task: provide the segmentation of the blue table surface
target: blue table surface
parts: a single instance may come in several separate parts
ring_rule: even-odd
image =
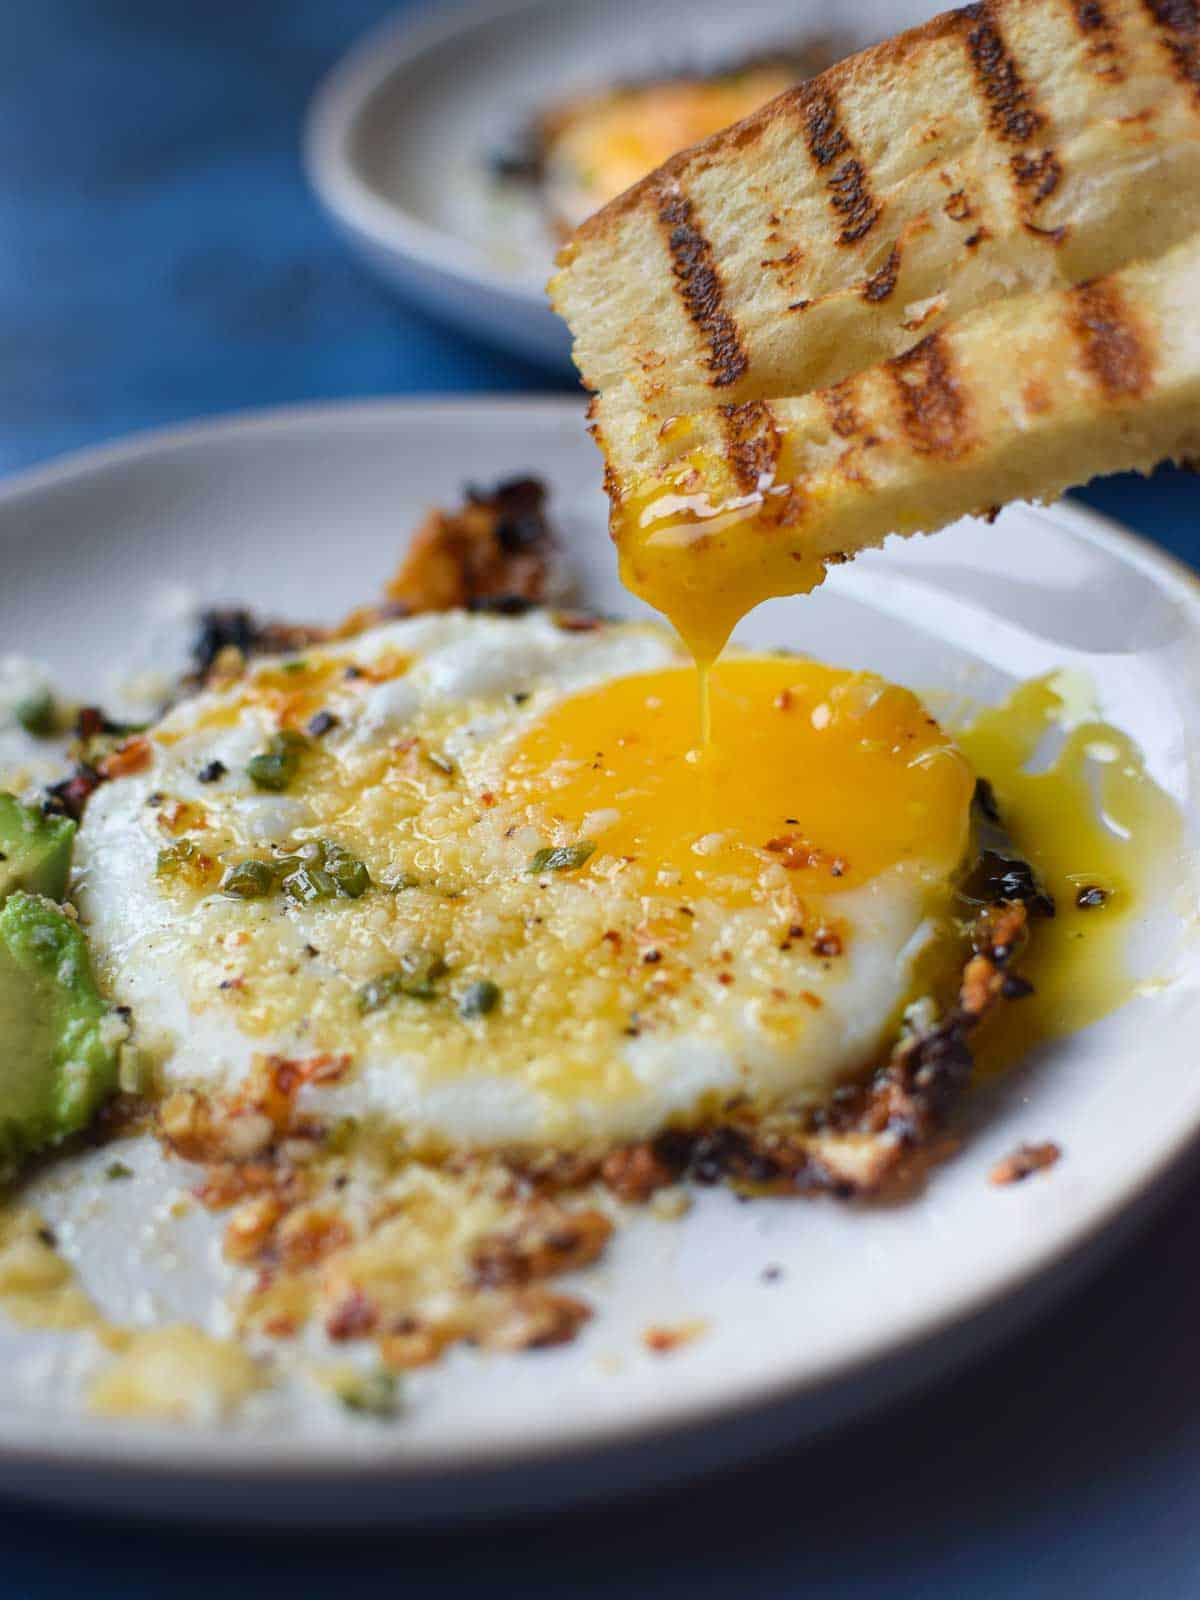
[[[226,1539],[0,1508],[0,1596],[209,1596],[223,1582],[260,1595],[377,1595],[386,1584],[409,1593],[735,1596],[1179,1596],[1200,1594],[1200,1288],[1193,1272],[1200,1187],[1194,1179],[1099,1281],[1018,1341],[922,1399],[826,1443],[648,1501],[610,1506],[520,1526],[385,1540]],[[391,9],[376,0],[12,0],[0,73],[0,472],[137,429],[244,407],[367,394],[545,389],[540,371],[471,343],[397,303],[350,259],[306,190],[297,156],[301,113],[317,79],[355,37]],[[1200,565],[1196,480],[1164,471],[1149,481],[1119,477],[1093,484],[1082,497]]]

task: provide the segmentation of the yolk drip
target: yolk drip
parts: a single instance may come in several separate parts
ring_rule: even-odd
[[[640,867],[647,886],[710,894],[740,904],[772,862],[784,868],[796,892],[833,893],[858,886],[901,862],[934,881],[953,873],[967,849],[973,776],[967,762],[911,693],[868,675],[781,657],[734,657],[712,672],[716,738],[702,755],[696,746],[695,674],[684,667],[624,678],[572,697],[551,710],[523,739],[510,770],[510,784],[566,838],[593,841],[597,849],[584,870]]]
[[[771,471],[748,493],[733,481],[727,461],[704,448],[691,451],[666,483],[659,479],[630,488],[613,510],[612,529],[624,585],[671,621],[702,668],[718,657],[740,619],[762,601],[778,596],[808,593],[822,582],[828,562],[842,557],[822,539],[820,508],[811,485],[802,492],[795,486],[801,476],[792,441],[785,440]]]

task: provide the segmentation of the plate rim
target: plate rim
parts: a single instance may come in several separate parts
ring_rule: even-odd
[[[1069,1282],[1097,1243],[1120,1235],[1122,1222],[1149,1211],[1184,1167],[1200,1136],[1200,1108],[1166,1139],[1155,1159],[1113,1189],[1060,1237],[1033,1249],[1020,1264],[946,1308],[921,1316],[899,1337],[877,1337],[854,1354],[799,1377],[776,1372],[765,1381],[750,1372],[724,1384],[716,1398],[679,1397],[667,1410],[642,1419],[588,1421],[570,1438],[513,1437],[483,1445],[427,1446],[408,1458],[400,1447],[365,1453],[350,1441],[315,1441],[298,1453],[294,1442],[278,1443],[265,1428],[255,1434],[73,1418],[9,1417],[0,1433],[0,1468],[96,1469],[128,1477],[151,1468],[169,1468],[174,1479],[210,1478],[219,1471],[223,1481],[308,1484],[335,1475],[342,1480],[414,1479],[429,1483],[487,1477],[500,1471],[575,1461],[648,1442],[685,1438],[690,1431],[728,1425],[879,1374],[889,1361],[908,1364],[1008,1301],[1053,1297],[1056,1272]],[[501,416],[557,421],[584,417],[584,402],[573,395],[412,396],[255,408],[144,431],[58,456],[0,479],[0,508],[117,470],[132,469],[197,445],[310,431],[349,430],[386,419],[400,427],[415,417],[452,428]],[[1181,604],[1200,634],[1200,575],[1151,540],[1083,505],[1061,502],[1025,508],[1030,514],[1058,524],[1130,562]]]
[[[301,141],[302,165],[312,189],[332,218],[377,248],[408,259],[463,286],[480,287],[552,317],[545,286],[540,292],[520,276],[496,271],[478,249],[383,196],[364,178],[351,150],[352,135],[364,110],[396,73],[429,51],[498,18],[546,8],[548,0],[468,0],[444,9],[426,0],[418,7],[389,16],[362,35],[319,81],[304,114]]]

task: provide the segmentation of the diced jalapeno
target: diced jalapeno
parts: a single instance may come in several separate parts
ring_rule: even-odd
[[[329,873],[317,866],[304,865],[283,879],[281,887],[284,893],[297,904],[306,905],[334,898],[338,895],[338,885]]]
[[[220,888],[223,893],[234,898],[245,899],[261,898],[271,893],[275,883],[275,875],[268,863],[257,860],[247,860],[228,868],[221,881]]]
[[[586,863],[596,848],[594,841],[581,839],[573,844],[539,849],[530,860],[528,870],[534,873],[546,871],[567,871],[576,870]]]
[[[406,952],[400,959],[398,967],[392,971],[382,974],[361,987],[358,992],[358,1003],[360,1011],[367,1014],[377,1011],[399,996],[424,1000],[436,997],[436,980],[445,975],[447,969],[443,958],[435,952],[418,948]]]
[[[353,1414],[386,1420],[396,1416],[400,1402],[400,1389],[396,1376],[384,1368],[356,1376],[339,1384],[336,1392],[342,1406]]]
[[[301,734],[288,730],[271,737],[267,750],[252,757],[247,766],[247,774],[256,787],[273,792],[282,792],[288,788],[297,774],[301,756],[309,743]]]
[[[36,737],[48,737],[57,730],[57,711],[54,699],[49,690],[42,689],[19,701],[14,709],[15,719],[25,731]]]
[[[193,860],[197,854],[197,848],[194,842],[185,838],[158,850],[156,862],[156,877],[175,877],[185,865]]]
[[[357,993],[358,1010],[364,1014],[371,1014],[381,1009],[400,993],[399,975],[395,973],[385,973],[361,986]]]
[[[463,994],[460,1002],[459,1013],[465,1019],[475,1019],[491,1013],[497,1005],[501,996],[501,991],[498,985],[490,979],[482,979],[470,984]]]
[[[334,879],[339,893],[345,897],[357,899],[371,886],[370,874],[363,861],[335,845],[327,848],[325,856],[325,869]]]

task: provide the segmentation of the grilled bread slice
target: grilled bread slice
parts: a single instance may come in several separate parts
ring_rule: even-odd
[[[671,161],[587,221],[564,249],[550,295],[575,336],[575,358],[587,386],[600,394],[594,410],[602,442],[623,417],[644,411],[660,419],[710,405],[804,393],[898,354],[964,311],[1014,294],[1074,284],[1163,251],[1200,227],[1200,27],[1195,0],[982,0],[838,64],[748,118]]]
[[[668,615],[701,658],[715,657],[740,615],[768,596],[803,591],[819,582],[828,563],[882,542],[889,533],[930,532],[959,517],[1021,498],[1047,498],[1100,472],[1149,468],[1161,460],[1200,455],[1200,247],[1199,233],[1159,258],[1074,287],[1010,298],[976,310],[898,356],[805,397],[713,407],[660,424],[644,420],[609,440],[609,478],[614,497],[614,527],[626,585]],[[639,428],[652,434],[657,466],[644,473]]]

